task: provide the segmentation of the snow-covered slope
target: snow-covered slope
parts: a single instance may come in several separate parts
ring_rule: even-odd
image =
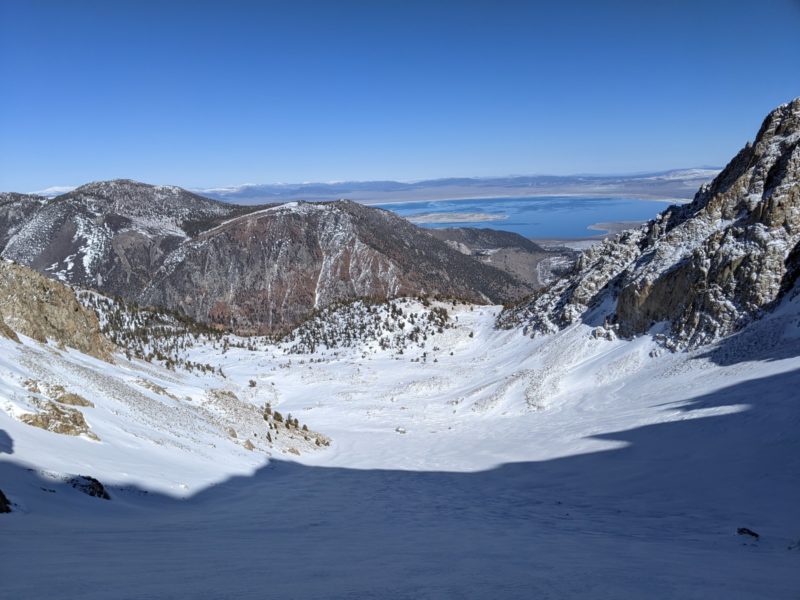
[[[185,350],[187,359],[220,367],[227,377],[170,370],[117,355],[114,365],[21,338],[22,344],[0,339],[2,453],[0,480],[15,512],[3,516],[4,541],[15,550],[3,560],[4,590],[15,598],[50,594],[66,598],[174,596],[215,597],[223,587],[226,595],[256,599],[267,589],[277,597],[529,597],[644,596],[658,598],[789,598],[795,590],[800,496],[800,408],[788,391],[800,384],[800,296],[787,297],[777,311],[717,345],[689,353],[665,353],[649,338],[608,341],[582,322],[533,340],[517,331],[494,330],[499,307],[441,304],[451,326],[402,351],[367,342],[293,355],[290,343],[253,350],[203,342]],[[92,402],[93,407],[79,407],[96,440],[44,431],[18,420],[23,410],[60,393],[55,384]],[[303,436],[302,428],[280,432],[272,449],[266,442],[262,409],[266,403],[286,417],[289,413],[332,442],[326,447],[282,435]],[[98,478],[112,500],[94,498],[72,487],[78,474]],[[743,526],[760,534],[760,540],[736,534]]]
[[[13,443],[13,459],[57,475],[91,475],[107,485],[138,485],[147,490],[179,495],[189,494],[233,474],[250,474],[271,455],[317,450],[315,433],[303,434],[301,421],[299,431],[288,430],[281,424],[276,436],[272,420],[265,420],[263,406],[275,397],[271,389],[259,390],[227,380],[215,374],[193,374],[171,371],[139,360],[129,361],[119,354],[112,364],[69,350],[59,350],[22,336],[20,343],[0,338],[0,401],[2,428]],[[23,513],[32,498],[14,492],[6,481],[2,487]]]

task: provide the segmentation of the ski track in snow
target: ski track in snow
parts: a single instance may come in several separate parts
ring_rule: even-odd
[[[21,346],[0,338],[0,487],[16,506],[16,513],[0,516],[3,545],[0,597],[17,598],[562,598],[566,597],[731,598],[796,598],[800,587],[800,549],[787,549],[800,539],[800,407],[791,396],[800,383],[798,299],[718,347],[687,353],[666,354],[646,335],[631,341],[595,339],[589,326],[577,324],[557,334],[532,340],[518,332],[492,328],[499,308],[460,306],[449,311],[457,326],[402,354],[362,347],[291,356],[274,347],[259,351],[198,346],[189,351],[189,360],[221,366],[227,376],[188,374],[118,357],[113,365],[26,339]],[[19,422],[18,415],[31,410],[26,378],[59,384],[96,404],[81,410],[99,441],[50,433]],[[333,439],[330,448],[302,447],[299,457],[288,450],[298,442],[280,439],[270,448],[260,410],[265,403]],[[63,484],[61,474],[92,475],[107,485],[113,501],[93,499]],[[737,527],[750,527],[762,535],[758,542],[735,535]],[[237,401],[212,400],[220,389],[235,393]]]

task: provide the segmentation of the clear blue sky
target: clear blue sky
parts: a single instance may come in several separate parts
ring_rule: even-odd
[[[164,1],[0,0],[0,190],[24,191],[118,177],[195,187],[245,183],[421,178],[521,174],[613,173],[724,164],[755,132],[765,114],[776,105],[800,95],[800,0],[626,2],[412,1]]]

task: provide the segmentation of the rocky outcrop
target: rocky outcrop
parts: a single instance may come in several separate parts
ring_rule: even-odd
[[[20,342],[19,338],[16,333],[6,324],[2,318],[0,318],[0,337],[4,337],[12,340],[19,343]]]
[[[82,396],[73,392],[68,392],[61,384],[53,384],[43,381],[28,379],[23,382],[23,386],[30,392],[34,394],[41,394],[45,396],[49,399],[65,405],[94,408],[94,404]]]
[[[570,276],[561,280],[529,302],[503,313],[500,325],[524,324],[532,331],[550,332],[581,319],[615,324],[623,337],[646,332],[657,323],[668,322],[667,344],[676,347],[701,345],[736,331],[776,303],[795,283],[800,261],[800,98],[771,111],[753,142],[746,145],[711,184],[701,187],[691,204],[669,208],[646,225],[599,244],[584,253]]]
[[[0,492],[0,514],[12,512],[10,502],[1,489]]]
[[[42,400],[31,398],[30,403],[36,412],[23,414],[19,417],[22,422],[35,427],[58,434],[76,436],[84,435],[98,442],[98,436],[92,432],[80,410],[61,405],[50,400]]]
[[[80,475],[68,479],[66,483],[75,489],[89,496],[106,500],[112,499],[101,482],[92,476]]]
[[[314,310],[338,302],[360,298],[383,299],[404,295],[441,295],[481,302],[506,302],[529,294],[532,288],[509,274],[463,255],[392,213],[345,201],[313,204],[296,202],[277,206],[235,206],[203,198],[179,188],[148,185],[122,180],[89,184],[45,203],[10,236],[1,254],[59,280],[148,305],[178,310],[198,321],[234,328],[242,332],[272,332],[287,329],[306,318]]]
[[[72,290],[62,284],[53,281],[25,267],[0,260],[0,321],[9,329],[42,342],[53,341],[63,347],[72,347],[84,353],[109,361],[114,346],[100,333],[100,327],[95,313],[83,307],[77,300]]]

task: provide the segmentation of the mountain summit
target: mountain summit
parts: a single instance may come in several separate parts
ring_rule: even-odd
[[[773,110],[766,118],[753,143],[748,143],[711,183],[702,187],[689,205],[671,207],[644,226],[597,245],[582,255],[571,275],[559,281],[531,301],[505,312],[500,319],[501,324],[525,323],[533,332],[551,332],[580,320],[614,326],[623,337],[641,334],[663,322],[669,344],[678,347],[700,345],[734,332],[774,304],[795,285],[800,265],[800,97]]]

